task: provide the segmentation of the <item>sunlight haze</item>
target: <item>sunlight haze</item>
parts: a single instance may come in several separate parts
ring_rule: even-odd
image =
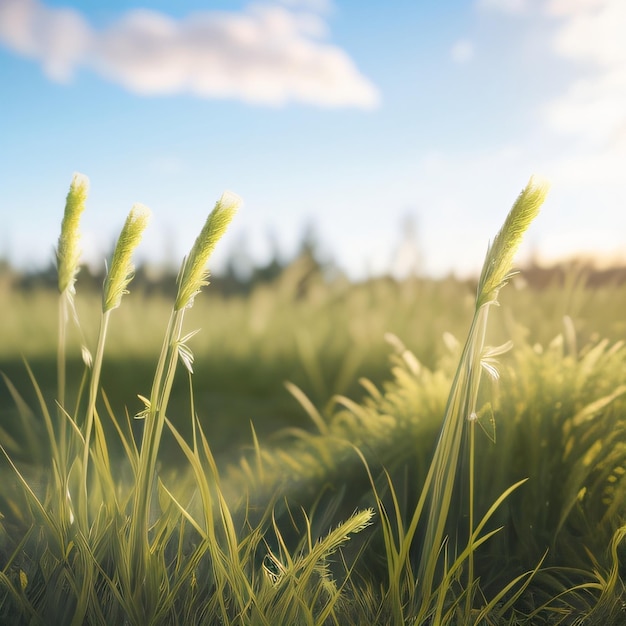
[[[260,262],[266,262],[275,247],[290,256],[311,225],[323,251],[355,279],[391,271],[399,275],[415,268],[434,275],[468,275],[480,269],[489,240],[532,173],[551,180],[549,200],[529,232],[520,259],[534,255],[547,262],[577,254],[620,260],[626,247],[626,2],[622,0],[453,0],[436,3],[323,0],[200,1],[120,0],[97,4],[75,0],[0,0],[0,177],[1,255],[24,269],[45,266],[52,260],[67,189],[74,171],[90,178],[90,194],[83,224],[83,253],[89,263],[102,263],[130,207],[137,201],[149,206],[155,216],[142,246],[142,257],[158,263],[181,260],[210,209],[225,189],[239,194],[245,202],[215,259],[216,268],[239,245]],[[413,223],[415,255],[403,253],[405,224]]]

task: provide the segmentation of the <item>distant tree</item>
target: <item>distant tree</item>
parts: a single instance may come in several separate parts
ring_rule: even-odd
[[[399,242],[392,256],[390,269],[393,276],[397,278],[402,279],[412,276],[421,275],[423,267],[423,259],[418,234],[417,220],[414,214],[407,214],[402,221]]]

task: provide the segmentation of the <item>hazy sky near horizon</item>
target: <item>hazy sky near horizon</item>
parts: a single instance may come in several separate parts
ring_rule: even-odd
[[[90,178],[90,194],[83,222],[85,258],[101,264],[134,201],[150,206],[154,217],[143,241],[141,257],[181,260],[217,199],[226,188],[241,196],[244,204],[216,254],[215,266],[234,250],[243,250],[262,262],[270,255],[273,240],[284,255],[292,254],[307,226],[312,224],[323,249],[356,278],[393,269],[402,274],[414,259],[401,257],[402,227],[409,217],[414,222],[422,271],[466,275],[480,268],[488,243],[531,174],[546,176],[552,184],[549,200],[528,233],[523,252],[553,259],[576,253],[626,256],[626,4],[625,0],[444,0],[437,2],[350,0],[178,0],[113,0],[98,4],[81,0],[0,0],[0,254],[25,267],[43,266],[52,260],[68,186],[75,171]]]

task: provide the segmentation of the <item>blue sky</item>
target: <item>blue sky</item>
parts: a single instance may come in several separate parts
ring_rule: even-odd
[[[293,252],[308,224],[313,224],[323,248],[355,278],[391,270],[402,275],[415,261],[401,246],[403,224],[413,219],[422,271],[468,275],[479,269],[488,243],[531,173],[546,176],[553,184],[549,199],[527,236],[521,259],[532,252],[547,260],[578,253],[620,257],[626,246],[626,3],[621,0],[455,0],[435,2],[346,0],[164,1],[160,0],[92,2],[73,0],[0,0],[0,218],[0,252],[23,267],[43,266],[52,259],[66,194],[74,171],[90,178],[90,194],[83,222],[85,258],[100,264],[133,203],[142,202],[154,213],[140,253],[148,259],[182,258],[218,197],[227,189],[241,195],[244,204],[215,257],[216,270],[230,252],[240,248],[262,262],[271,253],[270,232],[285,256]]]

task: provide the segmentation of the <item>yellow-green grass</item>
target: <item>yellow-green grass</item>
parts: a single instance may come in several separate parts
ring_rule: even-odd
[[[284,380],[292,381],[323,410],[334,393],[346,394],[355,400],[364,397],[357,378],[366,377],[380,385],[388,376],[386,332],[394,333],[426,365],[434,368],[445,354],[444,332],[460,338],[468,328],[473,297],[472,284],[452,279],[410,279],[399,283],[381,278],[361,284],[319,282],[303,296],[297,299],[291,286],[295,281],[288,275],[271,284],[258,286],[249,296],[223,296],[209,289],[188,313],[187,327],[202,329],[194,339],[196,406],[218,449],[249,440],[250,419],[262,436],[284,426],[307,424],[298,405],[284,389]],[[528,342],[546,344],[561,331],[562,317],[567,314],[573,319],[581,346],[594,335],[614,340],[626,336],[626,318],[620,313],[626,306],[626,286],[593,288],[578,284],[557,285],[539,290],[515,280],[501,295],[502,307],[494,312],[489,332],[491,344],[503,343],[510,335],[511,325],[520,324],[527,328]],[[140,410],[137,393],[146,394],[155,370],[154,355],[158,353],[171,301],[161,296],[147,296],[131,287],[122,307],[117,310],[108,330],[107,353],[101,379],[115,409]],[[52,391],[56,385],[55,363],[57,322],[53,312],[58,297],[51,291],[22,292],[6,287],[1,288],[0,368],[27,394],[22,356],[30,362],[42,388]],[[95,345],[101,296],[82,290],[79,273],[75,303],[88,344]],[[79,334],[69,327],[67,351],[70,390],[74,392],[82,370]],[[187,381],[176,381],[171,402],[175,412],[187,412]],[[4,416],[13,406],[3,393],[0,411]]]
[[[190,307],[204,281],[206,259],[233,213],[224,198],[215,206],[184,267],[177,298],[162,309],[159,362],[134,391],[142,395],[143,412],[134,437],[132,411],[107,402],[105,368],[100,379],[99,363],[110,363],[112,389],[123,379],[124,348],[119,361],[109,361],[109,347],[122,293],[130,273],[130,255],[124,256],[112,300],[110,278],[93,325],[82,330],[96,357],[85,378],[71,368],[42,391],[38,373],[29,375],[41,428],[7,379],[20,419],[14,432],[2,431],[3,466],[10,477],[0,491],[1,618],[16,623],[243,624],[457,624],[621,623],[623,586],[618,569],[626,489],[626,449],[623,445],[626,349],[619,343],[598,340],[582,315],[588,293],[572,284],[560,301],[548,290],[546,312],[538,314],[532,291],[508,289],[527,306],[508,305],[488,327],[486,314],[507,278],[513,253],[546,190],[531,179],[490,249],[475,297],[456,281],[375,281],[365,285],[315,282],[304,296],[295,297],[299,268],[294,265],[275,286],[258,288],[249,299],[214,298],[200,319],[192,319]],[[207,426],[217,421],[214,413],[197,420],[199,406],[192,388],[182,405],[171,404],[172,392],[190,383],[191,366],[200,373],[199,347],[221,382],[228,349],[250,365],[250,373],[272,362],[301,386],[287,386],[309,421],[309,428],[284,430],[278,439],[257,442],[256,430],[242,429],[236,440],[253,439],[250,451],[219,469]],[[384,351],[371,335],[382,336],[398,322],[405,324],[414,352],[388,334],[395,351],[392,370],[375,381],[361,380],[367,399],[339,395]],[[65,372],[66,355],[80,347],[68,334],[61,314],[56,363]],[[184,463],[177,469],[161,468],[166,432]],[[487,347],[511,339],[517,347],[509,353]],[[210,321],[205,345],[192,331]],[[227,341],[219,324],[229,317],[233,338]],[[33,473],[33,457],[44,459],[41,477]],[[541,341],[551,322],[561,332]],[[493,378],[489,385],[479,384],[482,368]],[[139,294],[137,317],[150,301]],[[292,334],[285,332],[288,315],[295,317]],[[564,309],[578,309],[576,320],[563,316]],[[525,330],[523,312],[538,325]],[[108,455],[117,432],[116,457]],[[80,386],[82,402],[71,404]]]

